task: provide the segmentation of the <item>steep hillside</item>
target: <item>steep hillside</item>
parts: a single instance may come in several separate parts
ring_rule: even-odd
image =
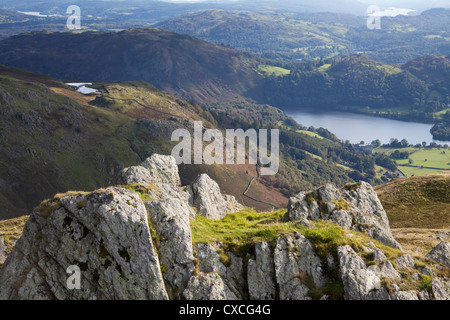
[[[450,173],[444,173],[435,175],[427,175],[419,177],[413,177],[406,179],[396,179],[386,184],[375,187],[381,201],[388,215],[392,228],[450,228]]]
[[[39,32],[14,36],[0,42],[0,63],[29,70],[34,72],[43,73],[57,78],[83,82],[102,81],[124,81],[143,80],[154,84],[159,88],[182,97],[202,101],[218,99],[229,100],[245,93],[254,87],[262,77],[254,71],[244,56],[233,49],[211,44],[193,37],[155,29],[130,29],[122,32],[86,32],[82,33],[56,32]]]
[[[245,205],[261,210],[269,210],[285,206],[289,196],[301,190],[309,190],[330,181],[340,185],[360,179],[364,179],[373,183],[382,183],[374,169],[375,163],[388,167],[394,163],[382,155],[372,156],[357,152],[352,145],[344,145],[328,131],[322,129],[311,135],[281,111],[273,107],[250,104],[244,101],[227,104],[223,103],[210,105],[205,109],[195,104],[191,104],[160,91],[146,82],[99,82],[92,85],[99,90],[96,94],[86,95],[76,92],[60,81],[49,77],[9,67],[0,67],[0,108],[1,114],[0,139],[0,176],[1,218],[13,217],[29,212],[41,199],[57,192],[76,189],[90,190],[109,184],[115,175],[122,167],[134,164],[156,152],[169,154],[176,143],[169,140],[174,129],[185,128],[192,131],[194,120],[202,121],[204,127],[225,129],[240,128],[280,128],[281,156],[279,174],[268,177],[259,177],[256,165],[226,165],[220,166],[194,165],[180,166],[183,183],[190,184],[200,172],[206,172],[217,181],[225,192],[234,196]]]
[[[5,218],[27,213],[42,199],[54,193],[76,188],[91,190],[111,182],[112,176],[125,165],[130,165],[156,151],[170,152],[171,148],[167,135],[171,128],[183,127],[185,120],[199,120],[210,123],[201,117],[203,110],[161,92],[150,85],[125,83],[116,86],[111,85],[110,101],[106,98],[95,101],[96,96],[85,96],[72,90],[60,81],[25,71],[6,67],[0,67],[0,158],[2,164],[0,168],[0,217]],[[142,104],[131,101],[121,101],[115,104],[112,95],[116,95],[119,100],[122,96],[113,90],[140,94],[142,98]]]
[[[449,241],[450,237],[450,174],[446,173],[430,175],[418,177],[413,177],[406,179],[396,179],[384,185],[375,187],[377,193],[388,215],[394,237],[400,242],[405,249],[409,251],[415,256],[424,255],[437,245],[442,241]]]

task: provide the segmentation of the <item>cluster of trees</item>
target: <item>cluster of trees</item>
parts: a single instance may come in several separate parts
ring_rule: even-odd
[[[436,118],[435,113],[446,109],[450,100],[450,82],[438,79],[450,79],[450,61],[449,57],[422,58],[402,66],[389,65],[373,61],[361,55],[355,55],[337,60],[322,60],[291,66],[289,76],[268,78],[264,91],[266,102],[279,107],[290,109],[317,107],[328,109],[375,114],[395,119],[410,120],[432,123]],[[331,64],[326,68],[319,68],[326,64]],[[441,127],[436,129],[437,133],[442,131]],[[436,77],[436,67],[439,73]],[[429,59],[433,61],[421,61]]]
[[[447,111],[445,115],[443,120],[435,124],[430,131],[433,136],[433,139],[445,141],[450,141],[450,111]]]

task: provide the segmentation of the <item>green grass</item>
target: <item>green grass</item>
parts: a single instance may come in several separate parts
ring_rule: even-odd
[[[322,65],[322,66],[318,68],[318,71],[322,72],[326,72],[331,66],[331,64],[326,64]]]
[[[325,139],[325,138],[313,132],[305,130],[297,130],[297,132],[304,134],[320,139]]]
[[[259,65],[257,71],[259,73],[264,76],[273,76],[277,77],[286,75],[290,74],[290,70],[274,66],[266,65]]]
[[[410,155],[409,157],[412,161],[411,165],[408,159],[401,159],[395,160],[399,169],[406,177],[427,175],[441,172],[445,170],[450,170],[450,148],[418,148],[414,147],[400,148],[380,148],[375,148],[374,152],[378,152],[390,154],[397,150],[401,152],[409,151]],[[415,167],[410,167],[409,165],[413,166]]]
[[[289,222],[280,221],[286,212],[286,208],[273,212],[259,213],[251,209],[247,208],[242,211],[237,213],[227,215],[223,220],[216,221],[210,220],[202,216],[198,215],[191,221],[191,226],[193,241],[195,243],[205,243],[222,242],[224,250],[231,251],[240,256],[244,256],[248,253],[252,252],[254,244],[259,241],[267,241],[271,246],[275,246],[278,238],[283,235],[296,231],[302,234],[313,243],[318,253],[322,258],[326,259],[327,253],[337,250],[337,246],[347,245],[351,245],[357,252],[361,252],[368,242],[374,242],[380,248],[384,250],[394,258],[397,257],[400,251],[390,248],[359,232],[345,230],[337,225],[329,221],[321,221],[311,222],[313,227],[309,229],[301,225],[299,221]],[[344,202],[338,204],[343,208],[348,208],[349,204]]]
[[[258,213],[251,209],[246,209],[240,212],[227,215],[223,220],[217,221],[213,221],[199,215],[191,220],[191,226],[193,239],[194,243],[210,243],[218,241],[223,242],[226,249],[243,256],[247,252],[251,252],[254,243],[258,241],[268,241],[273,245],[279,236],[293,231],[301,229],[300,222],[295,222],[285,223],[280,221],[286,212],[286,209],[279,210],[272,213]]]
[[[154,199],[151,199],[148,193],[157,187],[153,184],[144,184],[134,183],[132,184],[127,185],[123,186],[120,186],[126,189],[137,193],[141,199],[141,200],[146,201],[150,201]]]
[[[420,168],[421,167],[417,168],[410,167],[408,166],[398,165],[398,169],[407,177],[418,176],[423,176],[427,175],[434,174],[441,172],[441,170],[428,169]]]

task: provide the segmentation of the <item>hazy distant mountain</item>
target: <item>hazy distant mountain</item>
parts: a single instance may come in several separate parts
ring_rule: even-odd
[[[418,57],[429,54],[448,54],[450,50],[450,9],[431,9],[417,16],[382,17],[381,30],[369,30],[366,26],[366,18],[346,14],[318,13],[301,14],[283,13],[260,13],[245,11],[210,10],[179,16],[164,22],[155,25],[159,28],[166,29],[179,33],[189,34],[214,43],[229,45],[237,49],[249,51],[271,58],[286,58],[306,60],[313,60],[318,58],[343,57],[355,53],[363,53],[371,58],[391,63],[405,62]]]

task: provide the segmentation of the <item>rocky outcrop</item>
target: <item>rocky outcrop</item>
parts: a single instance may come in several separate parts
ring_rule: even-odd
[[[415,262],[411,255],[392,249],[386,250],[385,246],[363,235],[337,228],[339,235],[329,234],[310,220],[324,219],[332,221],[346,229],[362,231],[375,239],[377,234],[391,235],[383,209],[369,187],[363,184],[340,190],[328,185],[311,193],[304,193],[291,198],[285,220],[297,222],[283,225],[280,229],[264,229],[254,244],[247,239],[241,244],[238,236],[230,241],[201,243],[195,241],[191,228],[191,222],[207,223],[204,218],[198,219],[193,206],[197,206],[197,213],[216,220],[234,210],[243,209],[232,196],[221,195],[218,185],[206,175],[200,175],[193,187],[181,187],[172,174],[175,170],[171,161],[162,162],[161,157],[151,156],[145,165],[126,169],[121,175],[130,185],[99,190],[91,193],[69,193],[44,202],[28,221],[22,236],[0,270],[0,299],[208,299],[303,300],[337,298],[364,300],[444,300],[450,297],[449,282],[445,275],[446,242],[430,251],[429,257],[439,263],[428,266]],[[67,280],[77,267],[80,271],[80,289],[70,289]],[[343,295],[328,297],[330,285],[337,286],[343,285]],[[0,257],[10,250],[0,238]],[[425,275],[434,277],[424,292],[422,280],[430,281]],[[275,225],[282,224],[277,213]]]
[[[348,300],[385,300],[389,299],[389,295],[385,288],[381,288],[381,280],[379,275],[374,269],[368,268],[363,260],[349,245],[338,247],[339,269],[340,274],[344,285],[345,297]]]
[[[201,274],[197,276],[193,276],[190,280],[186,289],[184,292],[184,297],[188,300],[239,300],[234,294],[227,286],[223,279],[216,273],[210,273],[208,274]]]
[[[272,254],[269,244],[266,242],[258,242],[255,246],[255,258],[248,261],[248,274],[247,272],[249,297],[253,300],[274,300],[276,295],[275,282],[275,272]]]
[[[410,254],[406,254],[402,256],[397,258],[395,261],[399,270],[409,269],[413,269],[415,266],[414,260]]]
[[[229,262],[228,268],[222,261],[218,250],[220,250],[220,243],[217,248],[211,244],[207,243],[199,243],[197,246],[197,257],[199,261],[199,270],[203,273],[216,273],[220,275],[229,290],[231,290],[236,298],[241,299],[247,298],[246,282],[245,281],[243,271],[243,259],[236,256],[232,253],[225,253],[226,257]]]
[[[227,203],[221,193],[218,184],[213,180],[206,174],[200,174],[194,182],[192,187],[193,195],[193,205],[198,209],[197,213],[209,219],[214,220],[220,220],[224,218],[227,214]]]
[[[227,207],[226,212],[227,210],[227,214],[230,213],[235,213],[243,210],[244,208],[244,206],[238,202],[234,196],[230,195],[223,195],[223,197],[226,203]]]
[[[450,282],[446,281],[444,281],[438,278],[434,278],[431,282],[432,289],[433,295],[434,296],[436,300],[450,300]]]
[[[448,267],[450,267],[450,243],[445,241],[441,241],[438,245],[433,248],[426,256],[426,257],[431,259]]]
[[[159,263],[159,259],[155,251],[148,226],[147,214],[144,204],[135,193],[119,188],[110,188],[85,195],[69,195],[45,204],[40,210],[33,213],[27,223],[22,236],[12,251],[0,273],[0,299],[167,299]],[[80,290],[70,290],[67,285],[68,275],[67,271],[70,266],[77,266],[81,271]]]
[[[380,272],[380,275],[383,277],[393,279],[401,279],[401,276],[399,272],[398,272],[390,261],[385,261]]]
[[[287,236],[278,239],[274,254],[274,258],[276,282],[279,288],[279,295],[281,300],[308,300],[312,299],[308,295],[309,289],[301,280],[301,274],[297,258],[294,253],[293,249],[295,245],[291,237]]]
[[[157,154],[153,154],[152,156],[144,160],[139,166],[135,166],[123,169],[120,175],[120,179],[119,183],[129,184],[134,183],[141,183],[148,184],[157,182],[167,184],[172,184],[179,187],[181,183],[175,158],[171,156],[166,156]]]
[[[181,297],[180,295],[185,288],[195,269],[190,223],[189,219],[195,215],[193,210],[186,201],[182,201],[178,199],[169,198],[164,200],[146,202],[146,207],[159,240],[158,248],[161,265],[164,271],[163,275],[166,282],[167,291],[172,299]]]
[[[355,185],[350,185],[340,190],[329,184],[310,193],[302,192],[289,199],[288,210],[284,218],[285,221],[293,221],[307,219],[315,221],[320,219],[332,221],[344,228],[364,232],[369,236],[385,244],[395,248],[401,249],[401,245],[394,239],[391,232],[387,215],[380,202],[377,195],[370,184],[362,181]]]

